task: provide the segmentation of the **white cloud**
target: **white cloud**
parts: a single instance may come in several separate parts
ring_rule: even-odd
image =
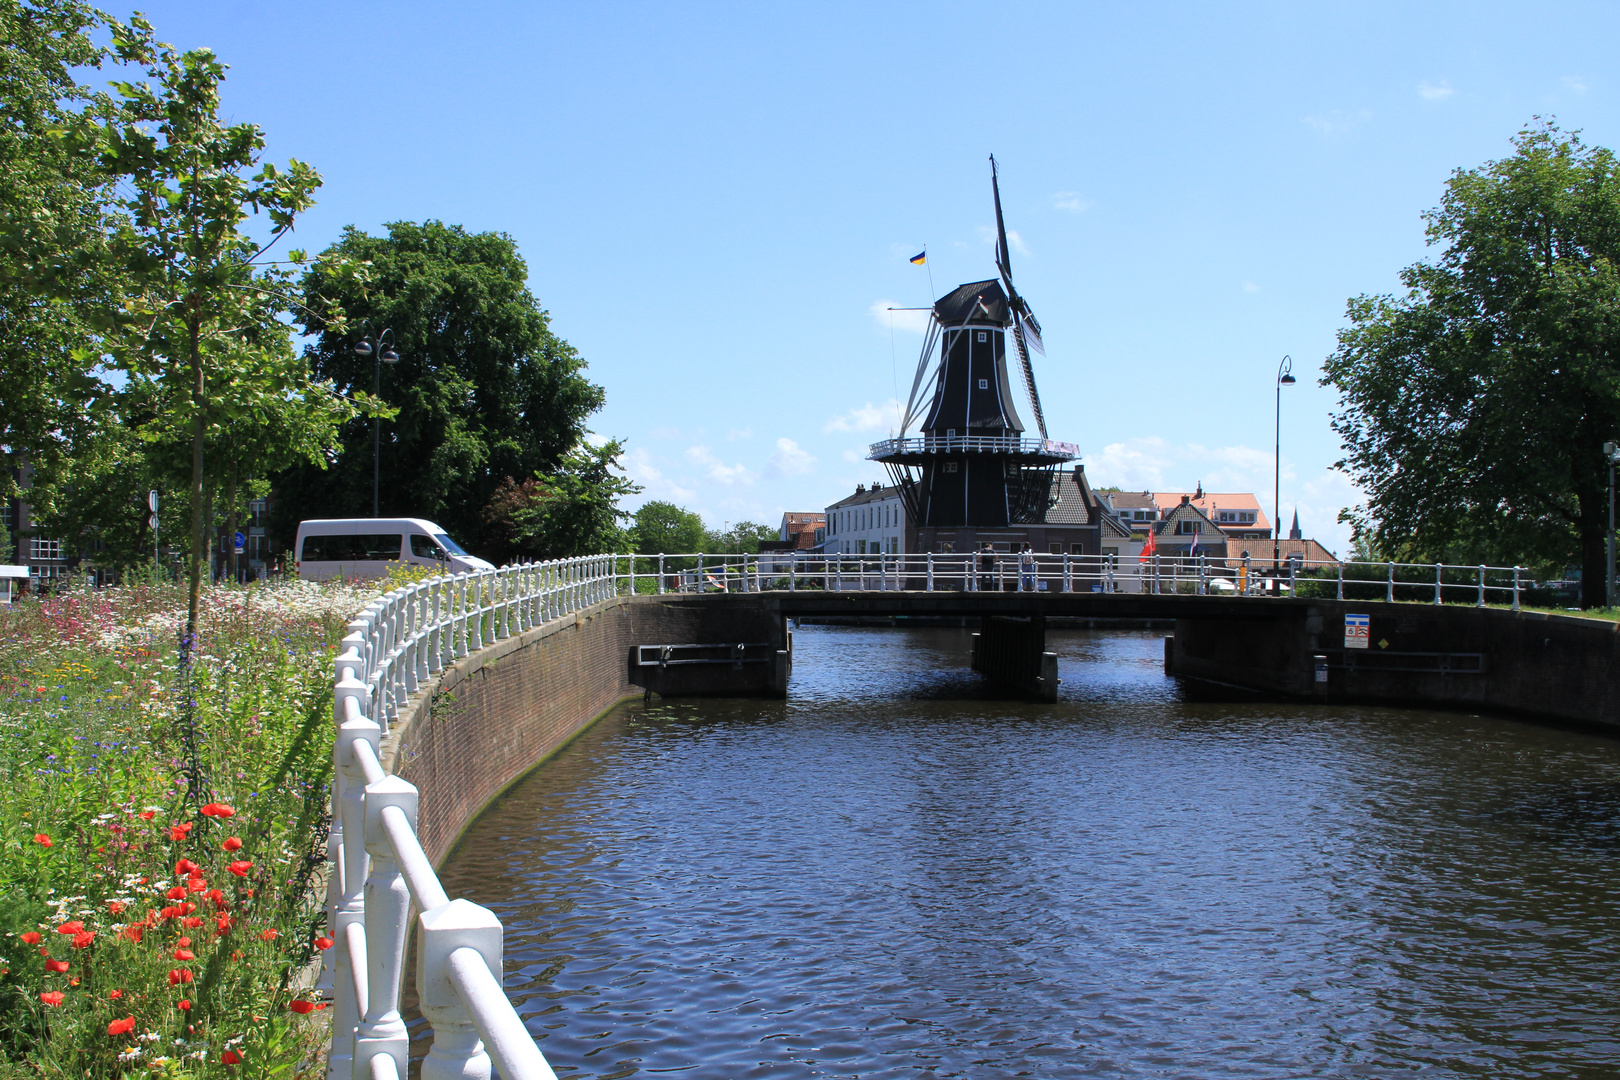
[[[702,467],[709,478],[728,486],[739,484],[747,485],[753,483],[754,477],[750,470],[743,464],[728,465],[713,454],[708,446],[694,445],[686,450],[686,457],[694,464]]]
[[[1585,94],[1589,88],[1589,80],[1582,76],[1565,76],[1560,81],[1563,87],[1572,93]]]
[[[865,460],[865,456],[855,449],[847,449],[842,452],[842,457],[845,462],[857,463]]]
[[[1302,120],[1321,134],[1328,136],[1342,135],[1370,120],[1372,115],[1370,110],[1363,109],[1352,113],[1336,110],[1330,113],[1305,116]]]
[[[611,440],[606,436],[593,432],[587,432],[583,440],[589,445],[595,448],[599,448],[605,445]]]
[[[887,333],[892,325],[893,329],[921,335],[926,331],[930,316],[928,309],[918,309],[890,300],[877,300],[869,309],[880,330]]]
[[[1029,250],[1016,230],[1008,230],[1007,236],[1012,249],[1023,255],[1030,255]]]
[[[898,427],[903,411],[903,406],[897,399],[891,398],[877,407],[868,402],[828,421],[822,429],[827,432],[859,432],[876,431]]]
[[[1440,80],[1437,84],[1426,81],[1418,83],[1417,92],[1425,101],[1440,101],[1452,97],[1456,92],[1451,86],[1448,80]]]
[[[776,439],[777,451],[770,456],[768,475],[793,476],[803,475],[814,471],[816,458],[800,448],[794,440],[784,437]]]
[[[1078,192],[1070,191],[1056,192],[1052,197],[1052,205],[1056,209],[1077,213],[1083,212],[1091,207],[1093,203]]]
[[[1245,293],[1254,294],[1260,292],[1261,288],[1251,280],[1245,279],[1242,283],[1242,288]]]
[[[621,457],[619,464],[630,478],[643,488],[642,494],[644,500],[659,499],[682,501],[691,499],[695,494],[695,490],[684,486],[669,477],[659,468],[651,454],[645,448],[632,448]]]
[[[751,438],[753,434],[752,428],[745,428],[741,429],[735,428],[731,428],[727,437],[729,441],[734,441]]]

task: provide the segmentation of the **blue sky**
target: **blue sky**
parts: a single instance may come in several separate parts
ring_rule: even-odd
[[[1508,154],[1510,137],[1539,114],[1610,147],[1617,143],[1613,48],[1620,22],[1613,5],[1371,4],[380,4],[207,1],[147,4],[160,37],[181,47],[212,46],[229,65],[226,111],[267,130],[270,160],[306,159],[325,176],[319,204],[299,226],[299,244],[318,251],[345,226],[431,218],[512,234],[529,264],[531,287],[608,394],[594,431],[628,440],[627,469],[646,492],[698,510],[713,525],[821,507],[882,474],[863,454],[896,423],[893,398],[911,379],[921,335],[884,307],[929,303],[929,274],[906,259],[927,244],[935,292],[993,276],[988,154],[997,156],[1017,283],[1046,328],[1036,374],[1052,437],[1078,443],[1094,484],[1253,491],[1271,505],[1274,376],[1285,353],[1301,381],[1282,400],[1282,516],[1297,506],[1306,532],[1340,550],[1349,532],[1334,519],[1358,494],[1331,466],[1341,452],[1328,423],[1335,395],[1315,382],[1351,295],[1395,290],[1400,268],[1427,255],[1421,213],[1438,202],[1449,172]]]

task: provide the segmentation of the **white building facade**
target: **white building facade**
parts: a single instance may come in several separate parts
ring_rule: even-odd
[[[897,489],[874,482],[870,487],[858,485],[854,494],[826,507],[826,535],[820,549],[825,554],[896,554],[905,552],[908,523],[905,507]]]

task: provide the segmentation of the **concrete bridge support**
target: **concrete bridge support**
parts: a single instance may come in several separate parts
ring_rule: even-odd
[[[1045,615],[1035,614],[1027,616],[986,615],[981,618],[981,631],[973,636],[972,668],[994,683],[1044,701],[1056,702],[1059,683],[1056,654],[1045,651]]]

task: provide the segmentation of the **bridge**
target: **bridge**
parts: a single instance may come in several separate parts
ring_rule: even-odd
[[[1165,655],[1169,673],[1307,701],[1364,701],[1495,710],[1620,730],[1620,697],[1614,692],[1620,637],[1612,623],[1519,611],[1520,574],[1513,568],[1336,564],[1273,570],[1246,563],[1126,567],[1055,556],[1009,568],[951,552],[932,555],[823,559],[772,556],[593,556],[427,580],[391,592],[356,614],[334,665],[334,764],[326,952],[317,988],[333,1000],[328,1080],[407,1080],[409,1039],[400,1006],[407,941],[415,931],[417,998],[434,1040],[419,1073],[424,1080],[488,1080],[495,1068],[508,1080],[554,1080],[554,1073],[502,989],[502,925],[489,909],[447,895],[434,870],[464,827],[499,792],[619,702],[643,693],[786,693],[792,662],[792,620],[817,616],[978,617],[975,667],[1017,692],[1057,698],[1056,661],[1044,648],[1047,623],[1056,618],[1174,620]]]

